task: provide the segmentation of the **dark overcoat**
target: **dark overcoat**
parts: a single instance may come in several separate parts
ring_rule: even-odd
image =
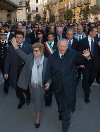
[[[6,57],[4,69],[4,74],[8,74],[9,76],[9,82],[12,87],[16,87],[17,79],[17,73],[19,62],[19,56],[15,53],[14,48],[12,45],[10,45],[7,52]],[[24,42],[22,47],[21,50],[25,52],[27,54],[32,53],[32,46],[29,44],[25,42]]]
[[[52,86],[54,91],[58,106],[58,111],[65,111],[66,109],[66,107],[70,107],[73,112],[75,110],[76,98],[77,79],[76,77],[77,73],[76,65],[80,60],[86,58],[82,56],[81,53],[77,52],[78,51],[71,49],[73,50],[67,50],[63,58],[64,59],[60,59],[58,51],[54,52],[53,54],[49,56],[47,67],[46,76],[45,75],[45,80],[44,84],[46,84],[51,78]]]

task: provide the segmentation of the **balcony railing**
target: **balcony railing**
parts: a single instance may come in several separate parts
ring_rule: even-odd
[[[84,5],[83,1],[79,1],[78,3],[77,1],[77,6],[79,7]]]
[[[84,0],[84,4],[91,4],[91,0]]]
[[[8,1],[18,6],[19,6],[19,1],[17,0],[6,0]]]

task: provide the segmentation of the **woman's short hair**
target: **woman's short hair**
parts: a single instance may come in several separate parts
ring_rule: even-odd
[[[44,36],[44,31],[40,29],[38,29],[36,33],[37,36],[39,32],[40,33]]]
[[[38,43],[34,43],[32,46],[32,49],[36,48],[40,48],[39,49],[44,55],[44,45],[42,43],[36,42]]]

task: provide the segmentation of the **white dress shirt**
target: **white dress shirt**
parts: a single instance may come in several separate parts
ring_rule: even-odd
[[[94,42],[94,38],[89,37],[91,36],[88,36],[88,40],[90,48],[90,52],[91,50],[91,40],[93,39],[93,43]]]
[[[71,46],[73,42],[73,38],[72,40],[68,40],[68,44],[70,41]]]

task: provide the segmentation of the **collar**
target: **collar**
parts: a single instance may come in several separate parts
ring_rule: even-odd
[[[73,41],[73,38],[72,40],[68,40],[68,44],[69,42],[70,41],[72,45]]]
[[[89,37],[91,36],[88,36],[88,40],[91,41],[91,39],[93,40],[94,43],[94,38]]]
[[[59,52],[60,59],[62,55],[63,55],[65,54],[60,54]]]
[[[54,41],[51,42],[47,41],[50,43],[54,44]]]
[[[21,49],[23,45],[23,41],[22,43],[16,45],[20,45]]]
[[[1,43],[8,43],[8,40],[7,39],[3,41],[1,40],[0,39]]]

